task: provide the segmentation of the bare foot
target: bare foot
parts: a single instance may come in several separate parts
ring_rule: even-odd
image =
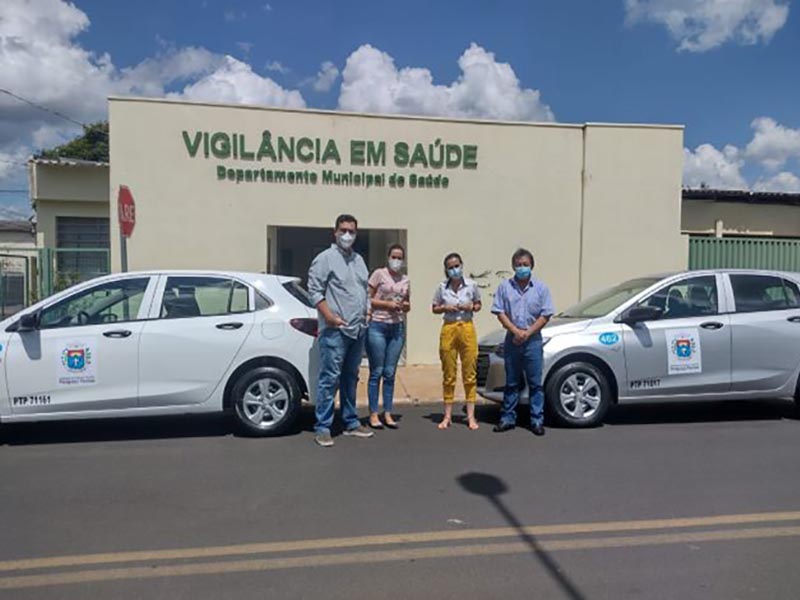
[[[451,420],[446,418],[443,418],[441,422],[438,425],[438,429],[442,430],[446,429],[450,426],[451,422]]]
[[[479,424],[474,420],[470,420],[468,424],[469,429],[474,431],[479,429]]]

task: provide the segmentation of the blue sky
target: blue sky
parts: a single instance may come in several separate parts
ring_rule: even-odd
[[[34,0],[49,5],[38,12],[19,0],[5,0],[0,10],[11,15],[4,27],[0,18],[0,37],[33,40],[27,55],[0,51],[0,86],[84,121],[104,117],[104,93],[178,94],[186,97],[228,100],[314,107],[541,120],[552,114],[557,121],[659,122],[685,124],[686,184],[800,191],[800,9],[788,0],[606,0],[421,2],[356,2],[207,0],[203,2],[168,0],[125,3],[102,0],[78,0],[72,7],[58,0]],[[71,137],[76,129],[45,113],[14,105],[12,99],[0,97],[0,158],[7,164],[24,162],[24,152]],[[403,97],[362,97],[394,77],[403,80],[402,69],[409,67],[429,69],[433,82],[448,89],[405,81]],[[458,65],[470,45],[478,46],[471,59],[491,67],[507,62],[519,82],[513,86],[504,70],[484,83]],[[510,100],[507,106],[491,106],[491,98],[469,98],[453,84],[461,77],[488,89],[495,85]],[[0,170],[0,190],[26,187],[23,168]],[[27,211],[25,194],[0,194],[0,202]],[[80,73],[69,80],[48,81],[48,69]],[[63,48],[33,48],[44,31]],[[220,89],[220,80],[231,82],[242,95],[229,98]],[[59,64],[65,54],[82,54],[67,64]],[[70,81],[82,81],[80,89],[69,92]],[[223,65],[225,55],[236,60]]]

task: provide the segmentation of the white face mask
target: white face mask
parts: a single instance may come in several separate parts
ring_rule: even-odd
[[[401,259],[389,259],[388,263],[389,269],[395,272],[399,272],[404,266],[404,261]]]
[[[345,233],[340,233],[336,235],[337,242],[340,247],[344,249],[350,249],[355,241],[356,237],[354,233],[347,232]]]

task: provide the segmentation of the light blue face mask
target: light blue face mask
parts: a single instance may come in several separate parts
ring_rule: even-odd
[[[461,267],[455,267],[447,270],[447,272],[448,276],[452,279],[460,279],[462,276],[463,271]]]
[[[515,269],[515,274],[517,279],[524,280],[530,278],[532,270],[530,266],[516,266]]]

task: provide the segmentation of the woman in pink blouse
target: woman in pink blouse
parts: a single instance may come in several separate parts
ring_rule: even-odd
[[[405,249],[398,243],[389,248],[387,266],[375,270],[369,280],[369,293],[371,300],[371,320],[369,326],[366,345],[370,371],[368,386],[368,392],[370,413],[369,426],[381,430],[384,426],[380,419],[379,402],[379,388],[382,381],[383,414],[385,426],[396,430],[397,424],[392,415],[392,409],[396,369],[405,341],[405,315],[410,309],[410,286],[408,277],[402,272],[405,262]]]

